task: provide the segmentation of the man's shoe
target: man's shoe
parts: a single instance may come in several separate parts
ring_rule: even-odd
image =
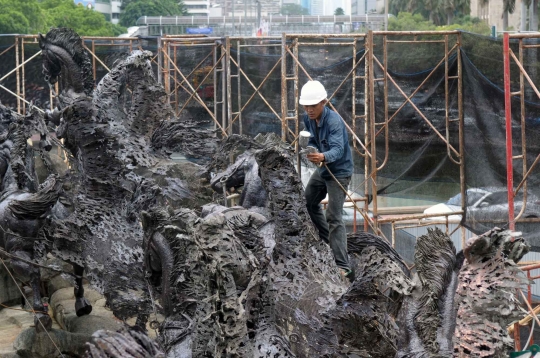
[[[343,280],[348,279],[351,284],[354,281],[355,277],[355,275],[354,270],[347,269],[343,268],[340,268],[341,278],[342,276]]]

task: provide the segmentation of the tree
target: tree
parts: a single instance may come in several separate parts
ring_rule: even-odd
[[[0,28],[2,33],[9,33],[32,34],[47,30],[47,25],[43,18],[42,13],[37,0],[0,0]]]
[[[445,14],[446,16],[446,25],[451,25],[454,21],[454,17],[456,14],[463,15],[470,15],[470,0],[443,0]]]
[[[529,31],[538,31],[538,14],[539,0],[532,0],[532,11],[530,14],[529,27]]]
[[[48,27],[70,27],[80,35],[87,36],[117,36],[125,32],[125,28],[111,23],[106,20],[104,15],[96,11],[82,6],[76,6],[72,0],[43,0],[40,5],[44,17],[47,23]]]
[[[476,17],[471,18],[469,15],[456,17],[455,16],[453,25],[436,26],[431,22],[427,20],[419,14],[413,14],[405,12],[400,12],[397,17],[390,17],[388,25],[388,30],[395,31],[446,31],[461,30],[486,35],[490,35],[490,26]]]
[[[515,8],[516,0],[503,0],[503,29],[505,32],[508,28],[508,16],[514,12]]]
[[[406,12],[400,12],[397,17],[390,17],[388,24],[388,30],[393,31],[426,31],[435,30],[435,25],[431,22],[427,20],[420,14],[413,14]]]
[[[128,0],[124,5],[123,11],[120,15],[120,24],[127,27],[136,25],[136,21],[143,16],[180,16],[187,15],[187,10],[182,1],[178,2],[175,0]]]
[[[430,20],[436,25],[451,25],[454,21],[454,17],[468,15],[470,12],[470,0],[390,0],[389,12],[397,15],[401,12],[405,11],[414,14],[420,14]]]
[[[309,15],[309,10],[297,4],[284,4],[281,9],[281,14],[284,15]]]
[[[339,7],[335,9],[334,14],[334,15],[338,16],[341,15],[345,15],[345,14],[344,10],[340,7]]]
[[[7,11],[0,13],[0,33],[7,34],[25,34],[32,33],[29,31],[30,25],[27,19],[21,12],[15,11],[11,9],[7,9]]]
[[[468,16],[454,18],[455,23],[451,25],[439,26],[435,30],[446,31],[460,30],[468,32],[480,34],[488,36],[491,32],[491,28],[486,22],[476,17],[472,17]]]

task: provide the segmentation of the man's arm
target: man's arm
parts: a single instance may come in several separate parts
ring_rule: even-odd
[[[337,160],[343,156],[345,146],[342,129],[343,124],[341,123],[342,119],[338,116],[331,119],[329,117],[328,125],[329,133],[328,138],[328,142],[330,149],[324,153],[324,159],[326,163],[331,163]]]
[[[320,152],[320,149],[315,139],[316,133],[311,129],[312,127],[309,122],[310,121],[309,119],[305,114],[303,119],[305,130],[309,131],[311,134],[311,135],[308,141],[308,146],[311,146],[317,148]]]

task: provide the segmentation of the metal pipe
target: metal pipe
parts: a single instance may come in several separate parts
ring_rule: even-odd
[[[508,214],[509,226],[511,230],[515,230],[514,213],[513,169],[512,148],[512,129],[511,106],[510,68],[509,45],[509,34],[504,32],[503,43],[504,76],[505,107],[506,131],[506,153],[507,175],[508,205],[509,203]]]
[[[353,34],[297,34],[293,33],[291,34],[287,34],[287,37],[302,39],[303,38],[359,38],[359,37],[363,38],[367,37],[367,34],[361,34],[357,33]]]
[[[229,60],[226,49],[221,41],[220,49],[222,53],[222,69],[221,75],[222,79],[221,87],[222,97],[221,103],[222,103],[222,121],[221,127],[226,129],[226,121],[227,103],[226,98],[228,85],[227,87],[227,71],[228,67],[227,64]],[[226,133],[223,133],[226,138]],[[216,125],[218,125],[217,123],[216,121]]]
[[[377,193],[377,169],[376,152],[377,154],[375,131],[375,123],[376,119],[375,116],[374,75],[374,69],[373,62],[375,58],[374,53],[374,33],[370,30],[368,33],[368,39],[370,50],[367,59],[369,66],[369,70],[367,75],[369,86],[369,100],[368,104],[369,110],[369,115],[366,119],[369,123],[369,132],[371,143],[371,156],[370,161],[372,206],[374,227],[378,229],[377,217],[378,215],[377,210],[378,206]]]
[[[83,42],[83,47],[89,52],[91,56],[97,60],[109,73],[111,70],[94,54]]]
[[[536,269],[540,269],[540,263],[536,263],[536,264],[529,265],[522,267],[519,268],[523,271],[528,271]]]
[[[6,49],[0,53],[0,56],[4,55],[6,53],[11,50],[11,49],[15,47],[15,45],[12,45],[10,46]]]
[[[22,61],[21,70],[21,97],[26,100],[25,95],[25,83],[26,85],[25,76],[25,56],[24,52],[25,52],[24,44],[24,40],[22,41],[21,42],[21,63]],[[24,100],[22,103],[22,114],[26,114],[26,104]]]
[[[31,104],[23,98],[18,95],[7,88],[1,85],[0,84],[0,88],[5,90],[7,92],[14,96],[19,100],[24,102],[27,104]],[[39,111],[39,112],[43,113],[45,112],[41,109],[37,107],[33,107]]]
[[[328,42],[303,42],[305,43],[300,43],[301,46],[307,46],[305,47],[314,46],[351,46],[352,44],[352,42],[348,43]]]
[[[522,182],[518,183],[520,188],[523,184],[523,204],[519,213],[515,216],[515,220],[517,220],[522,216],[526,209],[527,205],[527,182],[526,178],[527,172],[527,157],[526,136],[525,113],[525,92],[524,73],[520,70],[520,113],[521,135],[521,144],[522,150],[521,154],[523,159],[522,162],[522,169],[523,177]],[[519,63],[522,64],[523,62],[523,39],[519,39]],[[518,192],[519,189],[516,189],[513,194],[515,198],[515,196]]]
[[[369,95],[369,84],[368,86],[369,70],[370,64],[368,60],[370,54],[374,47],[369,43],[368,38],[366,38],[364,44],[365,51],[364,64],[364,141],[367,143],[369,139]],[[368,173],[370,172],[369,167],[369,159],[372,157],[367,155],[369,153],[366,147],[362,145],[365,154],[364,159],[364,192],[367,197],[370,191],[369,186]],[[367,213],[369,209],[368,200],[364,204],[364,209]],[[364,221],[364,231],[367,232],[368,230],[368,224]]]
[[[297,137],[300,131],[299,114],[299,105],[298,101],[299,97],[299,70],[297,62],[293,60],[293,70],[294,78],[293,82],[294,100],[294,105],[295,125],[295,136]],[[297,142],[295,146],[297,154],[297,171],[301,181],[301,165],[300,148]],[[295,58],[299,58],[299,49],[298,40],[296,37],[293,42],[293,51]]]
[[[532,299],[531,284],[527,285],[527,299],[530,304],[532,301]],[[530,271],[531,270],[527,271],[527,277],[530,283],[531,279],[531,275]]]
[[[387,42],[394,43],[445,43],[445,41],[443,40],[420,40],[414,39],[416,40],[390,40]],[[389,36],[387,35],[386,35],[384,36]],[[446,35],[444,36],[449,36],[447,35]]]
[[[356,134],[356,88],[357,72],[356,68],[358,64],[356,60],[356,51],[358,43],[356,38],[354,38],[352,48],[352,65],[353,69],[351,79],[351,87],[352,85],[351,94],[351,121],[352,131]],[[353,146],[356,150],[357,144],[356,146],[356,141],[353,141]],[[364,55],[365,57],[365,50]]]
[[[16,87],[17,107],[17,113],[21,115],[21,109],[20,88],[20,66],[19,61],[20,63],[19,56],[19,37],[16,37],[15,40],[16,47],[15,51],[16,59]]]
[[[92,62],[93,78],[95,84],[97,79],[96,64],[96,60],[94,56],[92,56]],[[95,44],[94,40],[91,41],[92,51],[91,49],[92,54],[95,54]]]
[[[382,170],[386,164],[388,160],[389,156],[389,135],[388,112],[388,67],[387,48],[388,46],[387,41],[387,37],[385,34],[383,37],[383,63],[384,67],[383,72],[384,80],[383,84],[384,90],[384,120],[383,125],[384,131],[385,149],[383,162],[377,168],[377,170]],[[374,140],[376,141],[376,137]]]
[[[213,94],[214,105],[213,108],[214,118],[218,118],[217,111],[218,104],[217,95],[217,74],[218,70],[217,67],[218,63],[217,54],[217,48],[216,43],[212,50],[213,75],[213,85],[214,89]],[[216,128],[216,126],[214,122],[214,131]]]
[[[164,83],[165,91],[167,95],[167,103],[170,104],[170,94],[171,90],[170,85],[170,63],[172,62],[170,50],[169,41],[165,41],[163,51],[165,51],[166,57],[165,55],[164,62],[165,60],[164,67]],[[176,68],[176,64],[174,64],[175,66]]]
[[[393,222],[400,221],[412,220],[416,220],[434,217],[444,217],[456,215],[462,215],[464,211],[455,211],[457,212],[447,213],[424,214],[416,214],[404,216],[388,218],[383,218],[379,219],[379,223]],[[432,224],[433,222],[431,221],[427,224]]]
[[[231,56],[230,51],[231,41],[229,37],[225,37],[226,61],[226,69],[227,83],[226,81],[227,89],[226,93],[227,111],[227,127],[228,129],[226,134],[227,136],[231,134],[232,116],[232,99],[231,68]]]
[[[518,33],[512,34],[508,33],[510,39],[516,39],[523,38],[521,39],[532,38],[540,38],[540,34],[537,32],[534,32],[530,33]]]
[[[445,35],[444,48],[445,53],[444,56],[444,79],[445,101],[445,123],[446,141],[450,144],[450,138],[449,134],[450,130],[449,127],[450,123],[449,114],[449,82],[448,84],[449,79],[448,52],[448,35]],[[451,153],[447,143],[447,154],[451,158]]]
[[[178,72],[174,71],[174,84],[175,82],[174,91],[174,107],[173,107],[176,114],[178,111],[179,105],[178,101],[179,101],[178,93],[176,85],[177,81],[177,73]],[[173,60],[176,65],[178,63],[177,58],[177,49],[175,48],[173,48],[174,53]],[[170,95],[167,97],[170,98]]]
[[[281,109],[282,139],[285,143],[286,139],[287,129],[286,125],[287,109],[288,106],[287,101],[287,74],[286,67],[287,45],[287,37],[285,33],[282,33],[282,38],[281,61]]]
[[[251,48],[264,47],[281,47],[281,44],[262,44],[258,45],[252,44],[248,44],[246,45],[240,45],[240,47],[247,47]]]
[[[238,116],[239,130],[239,134],[241,135],[243,134],[242,119],[242,115],[241,104],[242,100],[241,95],[241,78],[240,74],[241,64],[240,41],[238,39],[237,44],[237,97]]]
[[[461,52],[461,34],[458,34],[457,52],[458,78],[458,117],[459,121],[458,128],[459,143],[460,169],[460,180],[461,202],[461,208],[464,214],[466,212],[466,192],[465,169],[465,158],[464,154],[465,150],[464,131],[464,121],[463,98],[463,76]],[[466,233],[465,228],[461,225],[462,249],[465,249]]]
[[[158,72],[157,70],[158,83],[162,84],[163,83],[162,78],[162,63],[163,63],[161,47],[162,47],[162,43],[163,41],[161,37],[160,36],[157,40],[157,49],[158,55],[157,62]]]
[[[101,40],[120,41],[139,40],[139,38],[135,37],[121,37],[123,38],[115,37],[106,37],[88,36],[83,36],[81,37],[83,41],[88,40]],[[37,35],[33,35],[31,36],[35,36]],[[124,44],[127,45],[129,44]]]
[[[385,35],[392,36],[413,35],[434,35],[438,36],[445,35],[454,35],[459,34],[462,32],[457,30],[456,30],[454,31],[373,31],[374,35]]]
[[[540,91],[539,91],[534,83],[523,67],[522,65],[516,57],[511,49],[509,49],[509,52],[512,57],[516,63],[516,64],[520,70],[520,73],[524,75],[524,76],[527,80],[539,98],[540,98]]]

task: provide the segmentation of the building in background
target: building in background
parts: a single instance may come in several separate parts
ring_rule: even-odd
[[[213,0],[211,5],[218,5],[222,7],[222,16],[233,16],[233,12],[235,17],[246,16],[256,16],[257,10],[257,3],[260,2],[261,6],[261,16],[275,15],[279,14],[281,9],[282,1],[268,0]]]
[[[324,15],[324,1],[322,0],[311,0],[311,10],[310,14],[313,15]],[[327,1],[329,0],[325,0]]]
[[[171,17],[143,16],[137,20],[140,35],[144,36],[171,35],[184,34],[195,31],[210,31],[215,36],[280,36],[284,33],[328,34],[349,33],[353,31],[366,32],[370,30],[384,30],[385,16],[380,14],[372,14],[370,15],[345,15],[341,16],[327,15],[316,15],[292,16],[274,15],[262,16],[260,23],[256,16],[244,18],[230,16],[214,17],[169,16]]]
[[[85,7],[89,9],[94,9],[95,7],[95,0],[74,0],[74,1],[76,5],[80,5]]]
[[[308,10],[308,14],[311,14],[311,0],[301,0],[300,3],[300,5]]]
[[[184,0],[183,2],[187,10],[189,16],[209,16],[210,14],[210,1],[208,0]]]
[[[120,8],[122,1],[120,0],[93,0],[89,1],[81,0],[73,0],[77,3],[81,3],[86,2],[93,3],[93,8],[94,10],[104,14],[107,20],[117,25],[119,21],[119,16],[121,11]]]
[[[351,3],[351,14],[356,15],[358,15],[373,14],[378,12],[378,7],[377,0],[352,0]],[[383,6],[384,8],[384,4],[383,2]]]
[[[487,22],[491,26],[496,26],[497,31],[503,31],[503,21],[502,17],[503,11],[503,2],[490,1],[483,4],[481,0],[471,0],[470,5],[471,12],[470,17],[477,17]],[[515,9],[513,13],[508,15],[508,26],[512,28],[515,31],[520,30],[521,16],[521,8],[522,0],[515,0]]]
[[[344,13],[344,15],[350,15],[351,13],[351,0],[326,0],[324,3],[324,15],[334,15],[335,11],[339,8],[343,9]]]

